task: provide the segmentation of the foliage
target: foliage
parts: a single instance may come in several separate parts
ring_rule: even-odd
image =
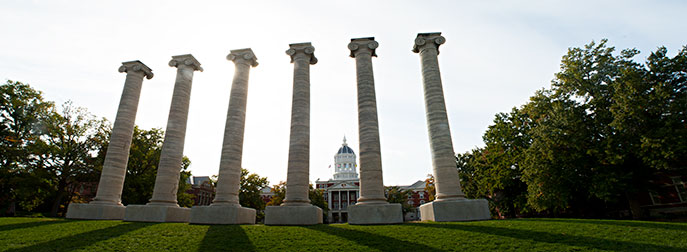
[[[489,198],[492,209],[500,215],[511,216],[531,212],[599,216],[611,210],[629,206],[635,219],[641,216],[638,199],[639,193],[648,191],[650,177],[660,171],[687,172],[687,113],[687,46],[671,59],[668,55],[664,46],[649,55],[644,65],[633,60],[640,53],[635,49],[622,50],[619,55],[614,54],[615,50],[603,39],[600,43],[593,42],[582,48],[571,48],[562,60],[560,72],[556,74],[550,89],[543,89],[536,92],[525,105],[514,109],[508,114],[502,113],[498,115],[483,137],[486,146],[458,156],[458,165],[464,190],[468,196]]]
[[[435,200],[436,188],[435,190],[434,182],[434,178],[432,174],[428,174],[427,177],[427,179],[425,179],[425,192],[427,192],[429,196],[428,201],[430,202]]]
[[[188,168],[190,166],[191,162],[189,158],[183,155],[182,160],[182,167],[180,172],[180,176],[179,185],[177,191],[177,200],[178,204],[182,207],[192,207],[194,203],[194,195],[190,194],[185,191],[191,189],[191,185],[192,184],[188,183],[189,179],[192,175]]]
[[[323,211],[323,215],[326,217],[329,210],[327,202],[324,199],[324,191],[320,189],[314,189],[312,183],[309,187],[309,195],[310,203],[315,206],[320,207]],[[286,182],[280,181],[277,185],[273,185],[271,190],[274,194],[271,199],[267,204],[267,206],[278,206],[282,204],[286,194]]]
[[[127,168],[127,172],[122,193],[122,201],[124,205],[133,204],[147,204],[152,197],[162,148],[164,131],[157,128],[146,130],[141,129],[135,125]],[[182,159],[182,165],[180,168],[180,175],[179,186],[177,190],[177,200],[179,205],[189,207],[193,205],[193,196],[185,192],[191,188],[187,181],[191,174],[188,168],[192,162],[185,155]]]
[[[273,194],[272,198],[269,200],[271,201],[266,204],[268,206],[278,206],[282,204],[286,194],[286,182],[282,181],[281,181],[277,184],[272,186],[271,191]]]
[[[414,207],[408,203],[408,200],[412,194],[412,190],[404,190],[397,186],[385,186],[385,195],[389,203],[398,203],[402,205],[403,214],[413,211]]]
[[[256,209],[258,222],[264,218],[264,211],[266,204],[262,198],[260,194],[262,188],[268,187],[269,183],[266,177],[261,177],[257,174],[251,173],[246,169],[241,168],[241,173],[239,193],[239,202],[242,206],[250,208]]]
[[[409,223],[394,225],[355,225],[339,224],[306,226],[226,225],[191,225],[183,223],[152,223],[109,221],[82,221],[42,218],[0,218],[0,251],[113,251],[118,250],[141,251],[155,250],[174,251],[220,251],[229,249],[239,251],[336,251],[340,250],[353,251],[545,251],[687,251],[687,223],[675,223],[581,219],[525,219],[481,221],[477,222]]]
[[[41,92],[34,89],[27,84],[9,80],[0,87],[0,215],[13,215],[17,208],[29,211],[38,206],[49,193],[48,182],[42,179],[45,175],[43,169],[37,169],[31,164],[35,162],[36,145],[44,131],[43,122],[47,118],[54,103],[44,100]]]
[[[66,209],[63,205],[67,205],[74,195],[79,181],[92,181],[98,178],[94,170],[97,159],[95,155],[99,148],[97,136],[102,134],[101,130],[105,130],[108,123],[103,119],[98,120],[84,108],[75,106],[69,101],[62,105],[62,109],[59,113],[55,111],[51,111],[44,124],[46,131],[40,138],[37,145],[36,161],[35,165],[45,170],[47,176],[45,178],[51,185],[51,197],[52,204],[50,212],[52,216],[62,215]]]

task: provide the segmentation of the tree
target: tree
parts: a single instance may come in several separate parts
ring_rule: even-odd
[[[144,130],[135,125],[134,129],[127,167],[127,171],[122,192],[122,203],[126,205],[131,204],[147,204],[151,198],[154,188],[160,156],[162,149],[164,131],[158,128],[153,128],[149,130]],[[189,207],[193,206],[193,195],[186,193],[190,186],[187,181],[192,175],[188,168],[191,163],[190,159],[184,155],[181,163],[179,185],[177,191],[177,201],[180,206]],[[104,141],[99,153],[98,160],[104,160],[106,152],[108,141]],[[109,135],[112,133],[108,132],[104,134]]]
[[[246,169],[241,168],[241,173],[239,195],[239,202],[242,206],[251,208],[256,209],[258,222],[264,218],[264,211],[266,204],[263,200],[261,196],[261,189],[268,187],[269,183],[266,177],[261,177],[257,174],[251,173]]]
[[[326,217],[329,210],[327,202],[324,199],[324,191],[320,189],[314,189],[312,184],[310,184],[309,189],[309,198],[312,205],[320,207],[323,211],[323,213]],[[280,183],[272,186],[271,190],[274,194],[271,199],[267,204],[267,206],[278,206],[282,204],[285,198],[286,190],[286,182],[280,180]]]
[[[42,123],[48,115],[53,103],[44,100],[41,92],[32,88],[27,84],[9,80],[4,84],[0,86],[0,211],[0,215],[14,215],[17,205],[21,209],[29,211],[39,205],[47,195],[47,183],[42,179],[45,175],[42,170],[35,169],[30,164],[35,157],[35,146],[38,139],[44,132]]]
[[[191,162],[188,157],[184,156],[182,159],[182,168],[181,166],[179,185],[177,191],[177,200],[178,204],[182,207],[192,207],[194,204],[194,195],[186,192],[187,190],[191,189],[191,185],[188,181],[192,175],[188,168],[190,166]]]
[[[428,194],[429,195],[428,202],[434,201],[435,199],[436,189],[434,183],[435,182],[434,178],[432,174],[428,174],[427,177],[427,179],[425,179],[425,190]]]
[[[101,125],[107,124],[104,119],[98,120],[84,108],[74,106],[70,100],[63,104],[60,112],[52,111],[45,121],[46,134],[42,135],[37,143],[38,149],[36,166],[45,169],[49,175],[47,178],[52,187],[52,204],[50,212],[51,216],[57,216],[66,209],[62,204],[66,199],[66,205],[71,200],[74,192],[68,188],[78,182],[93,179],[95,172],[95,154],[98,149],[96,138],[99,130],[106,128]]]
[[[387,199],[388,203],[398,203],[402,205],[402,211],[404,215],[408,212],[413,211],[413,206],[408,203],[408,200],[412,194],[412,190],[404,190],[397,186],[385,186],[385,192]]]
[[[270,200],[271,201],[266,204],[268,206],[278,206],[282,204],[285,197],[286,189],[286,182],[282,181],[281,181],[277,184],[272,186],[271,191],[274,194]]]

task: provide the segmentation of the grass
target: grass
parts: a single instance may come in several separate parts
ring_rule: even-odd
[[[460,250],[473,251],[512,250],[545,251],[609,250],[626,251],[687,251],[687,223],[675,223],[578,219],[525,219],[443,223],[429,222],[408,223],[400,225],[359,226],[342,224],[303,226],[225,225],[194,225],[175,223],[139,223],[116,221],[85,221],[43,218],[0,218],[0,251],[216,251],[221,250],[248,251],[419,251],[453,251]]]

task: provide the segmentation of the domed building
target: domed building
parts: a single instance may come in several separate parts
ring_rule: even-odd
[[[359,178],[357,170],[357,158],[355,152],[348,145],[344,136],[342,145],[334,156],[334,171],[333,178],[325,181],[316,180],[316,188],[324,190],[324,199],[328,204],[330,210],[328,214],[328,220],[332,223],[343,223],[347,222],[347,206],[356,204],[359,193]]]

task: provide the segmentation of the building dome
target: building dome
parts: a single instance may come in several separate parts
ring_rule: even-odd
[[[356,160],[356,156],[352,148],[347,145],[345,136],[344,135],[343,144],[338,150],[337,154],[335,154],[335,169],[333,177],[334,180],[353,180],[358,179],[357,167]]]
[[[340,147],[337,153],[338,154],[355,154],[353,150],[348,146],[346,145],[342,145],[344,146]]]

